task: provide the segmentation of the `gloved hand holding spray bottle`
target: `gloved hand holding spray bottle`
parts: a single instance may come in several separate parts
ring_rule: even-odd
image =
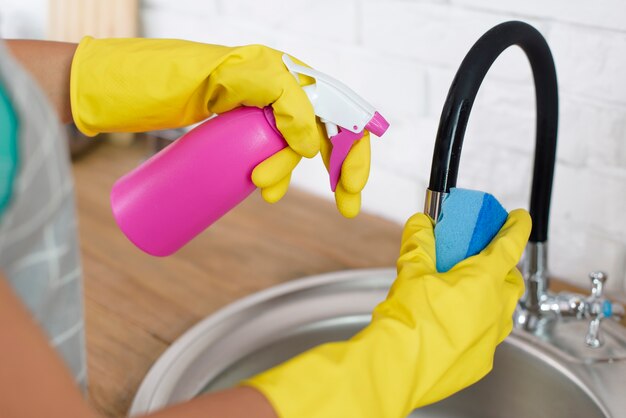
[[[111,204],[116,221],[123,232],[132,242],[147,253],[158,256],[166,256],[172,254],[250,195],[256,188],[251,179],[252,170],[260,163],[288,146],[277,129],[271,108],[241,107],[222,114],[199,125],[143,164],[117,181],[111,193]],[[312,104],[316,114],[324,124],[332,145],[329,167],[331,189],[335,191],[339,181],[342,165],[353,144],[364,136],[365,129],[381,137],[390,125],[373,107],[342,83],[322,73],[294,62],[288,55],[283,54],[283,62],[297,80],[300,74],[313,78],[316,82],[303,88]]]

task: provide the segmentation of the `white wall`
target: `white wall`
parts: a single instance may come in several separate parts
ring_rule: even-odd
[[[363,197],[364,209],[402,223],[414,211],[421,210],[439,116],[449,85],[460,62],[475,40],[493,25],[511,19],[525,20],[543,32],[553,50],[560,86],[560,131],[550,230],[551,269],[554,274],[587,286],[587,271],[602,268],[610,274],[609,289],[615,292],[626,292],[626,80],[626,9],[621,0],[552,0],[548,1],[532,0],[316,0],[143,0],[142,23],[146,37],[175,37],[222,44],[263,43],[292,53],[316,68],[341,79],[374,104],[393,124],[383,140],[373,139],[373,171]],[[510,49],[498,60],[487,77],[474,107],[466,138],[458,186],[493,192],[508,209],[527,206],[534,137],[534,93],[528,64],[520,50]],[[293,181],[298,185],[330,199],[326,176],[318,161],[302,164]]]
[[[25,38],[40,39],[45,36],[47,19],[47,0],[0,0],[0,37],[7,38]]]

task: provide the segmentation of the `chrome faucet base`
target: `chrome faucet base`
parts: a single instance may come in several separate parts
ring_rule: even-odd
[[[592,287],[591,295],[587,296],[575,293],[565,292],[554,294],[548,291],[549,281],[547,263],[547,242],[535,243],[530,242],[528,246],[522,262],[522,269],[526,282],[526,290],[515,313],[514,320],[516,327],[530,332],[543,339],[551,339],[556,323],[565,320],[590,320],[588,327],[583,340],[587,347],[597,349],[603,345],[603,340],[601,336],[601,325],[604,318],[622,319],[625,314],[625,308],[619,304],[611,302],[603,296],[604,284],[608,277],[604,272],[592,272],[590,276]]]
[[[542,242],[528,242],[522,262],[522,271],[523,275],[526,280],[526,291],[521,302],[523,308],[533,313],[539,313],[541,305],[547,297],[549,282],[547,261],[548,257],[547,250],[547,241]]]

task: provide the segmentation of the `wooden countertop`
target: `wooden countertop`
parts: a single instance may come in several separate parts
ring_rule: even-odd
[[[157,258],[146,255],[129,243],[115,225],[109,206],[109,192],[115,180],[138,164],[147,154],[146,143],[139,142],[129,148],[105,144],[77,161],[74,166],[84,278],[90,402],[100,411],[110,417],[125,417],[138,386],[151,366],[168,346],[195,323],[227,304],[246,295],[282,282],[315,274],[346,269],[394,266],[398,249],[402,226],[367,214],[348,220],[341,217],[332,203],[292,188],[280,203],[272,205],[264,203],[257,192],[173,257]]]

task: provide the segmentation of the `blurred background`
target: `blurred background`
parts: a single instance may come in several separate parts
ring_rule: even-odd
[[[346,83],[376,106],[392,124],[383,140],[373,139],[372,172],[363,196],[363,210],[400,223],[422,207],[439,117],[450,83],[464,55],[479,36],[495,24],[512,19],[527,21],[542,31],[553,51],[560,85],[560,117],[559,140],[551,216],[550,245],[552,273],[587,287],[587,271],[600,268],[610,273],[609,290],[618,293],[626,292],[626,10],[622,0],[575,1],[505,0],[321,0],[144,0],[0,0],[0,36],[7,38],[27,38],[78,41],[85,33],[97,37],[122,36],[172,37],[226,45],[261,43],[286,51]],[[522,51],[513,47],[502,55],[484,81],[469,124],[457,186],[492,192],[508,209],[527,206],[534,141],[534,94],[530,70]],[[332,199],[320,161],[306,161],[297,170],[292,183],[323,198]]]

